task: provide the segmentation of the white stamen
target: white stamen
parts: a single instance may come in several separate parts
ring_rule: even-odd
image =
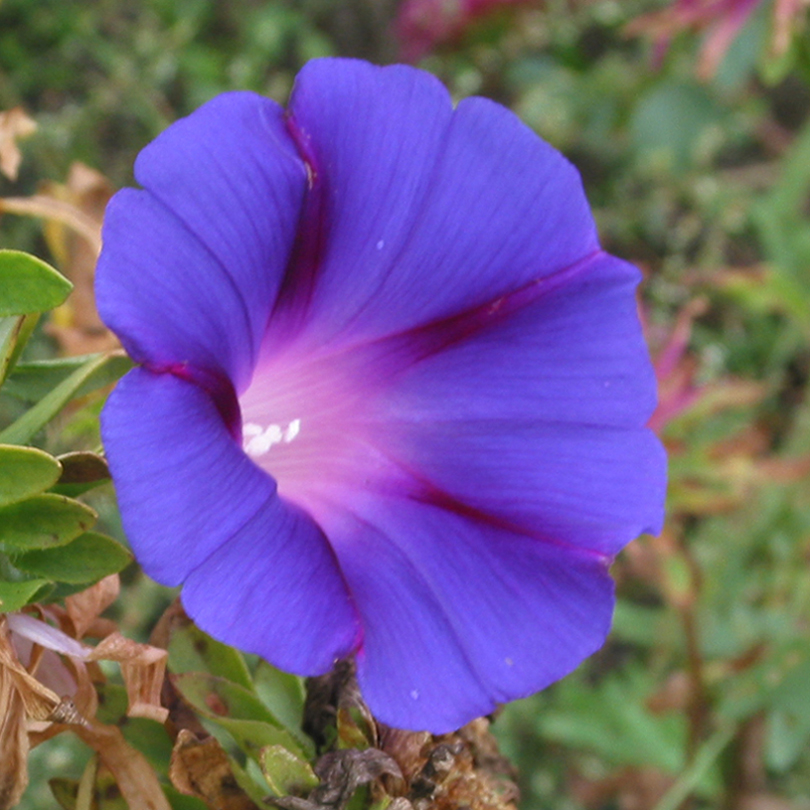
[[[376,247],[378,251],[383,249],[383,248],[385,244],[384,240],[381,239],[376,243]]]
[[[284,434],[284,441],[287,443],[291,442],[300,432],[301,423],[301,419],[297,418],[290,422]]]
[[[263,430],[260,426],[254,423],[247,423],[243,428],[243,439],[250,439],[244,445],[244,449],[247,454],[254,457],[261,456],[267,453],[273,445],[283,442],[289,443],[300,433],[301,418],[290,421],[284,432],[279,424],[272,424]]]

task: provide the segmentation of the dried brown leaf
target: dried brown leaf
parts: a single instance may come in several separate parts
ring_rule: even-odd
[[[37,128],[36,122],[26,114],[20,106],[0,113],[0,172],[10,180],[16,181],[22,157],[17,144],[18,139],[30,136]]]
[[[143,755],[127,743],[118,727],[106,725],[93,721],[88,727],[76,726],[70,727],[80,738],[97,753],[102,764],[112,773],[124,799],[130,808],[141,810],[172,810],[160,786],[157,776]]]
[[[115,631],[96,646],[88,660],[111,660],[119,663],[126,688],[129,702],[127,714],[133,717],[145,717],[163,723],[168,715],[168,710],[161,706],[161,692],[168,655],[166,651],[153,646],[137,643]]]
[[[29,746],[26,725],[24,705],[11,670],[6,664],[0,661],[0,810],[5,810],[16,805],[28,783],[27,760]],[[7,655],[14,655],[4,628],[0,634],[0,649]]]
[[[23,667],[11,642],[5,617],[0,617],[0,810],[12,807],[18,802],[28,782],[27,759],[30,743],[28,732],[28,720],[87,725],[85,720],[77,711],[70,697],[61,698],[41,683]]]
[[[26,216],[31,216],[57,222],[69,228],[88,242],[98,255],[100,251],[101,243],[100,230],[97,223],[73,204],[42,194],[36,194],[28,197],[10,197],[0,198],[0,212]]]
[[[17,691],[13,687],[7,673],[0,671],[0,810],[6,810],[17,805],[28,783],[27,759],[29,747],[24,708],[23,703]]]
[[[101,228],[105,207],[113,192],[112,186],[104,176],[84,164],[75,161],[64,184],[52,183],[43,184],[39,193],[28,197],[12,197],[0,199],[0,212],[40,218],[44,220],[44,235],[60,269],[73,283],[74,289],[68,301],[56,310],[47,328],[60,344],[64,354],[77,355],[107,351],[118,347],[118,341],[101,320],[95,304],[94,287],[95,266],[101,247]]]
[[[500,754],[487,718],[479,718],[453,734],[436,736],[421,732],[400,731],[377,723],[376,734],[378,745],[361,751],[352,749],[327,752],[316,763],[313,769],[322,782],[306,798],[287,796],[267,800],[283,810],[338,810],[344,807],[359,786],[370,784],[371,803],[390,798],[404,798],[397,806],[405,810],[412,804],[420,810],[515,810],[519,796],[513,766]],[[327,676],[308,679],[304,729],[322,745],[340,726],[342,714],[354,714],[362,701],[351,664],[341,661]],[[358,716],[363,720],[366,714],[361,711]]]
[[[515,810],[520,795],[513,780],[516,774],[512,765],[499,751],[490,731],[490,721],[485,718],[478,718],[455,733],[437,737],[423,750],[427,760],[420,772],[411,780],[409,798],[413,803],[423,799],[431,810],[453,810],[460,807],[468,807],[472,810]]]
[[[44,232],[48,245],[58,260],[61,269],[74,285],[73,293],[66,303],[58,309],[48,331],[60,342],[64,353],[71,355],[105,351],[117,347],[117,340],[101,321],[96,307],[94,291],[94,274],[100,247],[100,236],[105,208],[113,192],[112,186],[103,175],[81,163],[74,162],[65,184],[48,184],[42,187],[41,193],[73,207],[85,221],[91,223],[94,238],[90,239],[67,224],[53,219],[46,221]]]
[[[24,707],[26,715],[31,719],[38,720],[47,720],[60,702],[60,697],[43,685],[22,666],[10,641],[6,627],[6,622],[4,617],[0,623],[0,668],[3,672],[19,695]]]
[[[424,753],[433,736],[428,732],[413,732],[405,730],[383,727],[380,734],[380,747],[396,761],[405,779],[409,782],[424,766],[428,757]]]
[[[379,749],[369,748],[361,751],[356,749],[342,749],[326,753],[315,762],[314,770],[321,782],[310,794],[308,798],[304,799],[294,796],[274,797],[267,800],[283,810],[344,810],[354,794],[360,786],[372,783],[384,776],[389,776],[401,781],[402,775],[398,765],[392,757]]]
[[[116,573],[108,576],[89,588],[66,598],[65,603],[68,616],[72,622],[74,631],[73,636],[78,639],[83,638],[88,630],[104,610],[116,600],[120,590],[120,581]]]
[[[172,754],[169,770],[169,779],[177,790],[184,794],[201,799],[216,810],[257,810],[257,806],[238,785],[227,756],[216,739],[211,738],[201,741],[190,731],[184,729],[179,732]]]

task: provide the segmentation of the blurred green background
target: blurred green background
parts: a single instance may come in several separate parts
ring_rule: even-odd
[[[661,405],[654,421],[672,456],[669,519],[661,538],[641,537],[614,564],[620,598],[610,643],[562,684],[506,708],[494,726],[504,750],[519,767],[524,810],[673,810],[678,807],[777,810],[810,808],[810,227],[810,57],[805,12],[800,10],[788,49],[773,52],[773,2],[761,2],[711,75],[698,73],[707,31],[669,31],[668,43],[632,28],[634,19],[670,5],[652,0],[564,0],[474,3],[481,14],[467,15],[463,3],[422,3],[422,41],[402,27],[403,6],[391,0],[0,0],[0,110],[21,106],[39,125],[22,146],[24,159],[16,182],[0,176],[0,198],[25,197],[66,181],[76,160],[100,172],[114,189],[131,182],[135,154],[167,125],[221,91],[246,87],[285,101],[297,70],[310,58],[323,55],[359,56],[383,63],[414,56],[448,85],[456,98],[484,94],[510,107],[579,167],[607,249],[644,269],[640,306],[661,382]],[[56,807],[46,784],[50,776],[80,777],[88,752],[64,735],[35,750],[24,810]],[[116,616],[125,632],[143,640],[171,595],[128,569]],[[0,246],[30,250],[71,274],[70,260],[36,218],[7,214],[0,219]],[[49,451],[96,446],[95,403],[64,418],[39,439]],[[42,358],[71,350],[56,332],[41,332],[29,351]],[[92,498],[106,530],[121,538],[109,488]],[[0,400],[0,421],[17,413],[12,395]]]

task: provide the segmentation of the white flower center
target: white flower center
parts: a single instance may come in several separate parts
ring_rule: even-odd
[[[279,493],[313,512],[325,496],[339,488],[362,486],[383,465],[371,439],[379,431],[371,426],[374,398],[377,388],[375,381],[358,355],[319,358],[290,352],[260,360],[249,387],[239,398],[243,424],[243,450],[278,482]]]
[[[251,456],[256,457],[266,454],[274,444],[291,442],[299,433],[301,428],[301,418],[296,418],[287,424],[286,428],[282,430],[280,425],[272,424],[264,428],[256,423],[246,423],[243,427],[243,445],[246,453]]]

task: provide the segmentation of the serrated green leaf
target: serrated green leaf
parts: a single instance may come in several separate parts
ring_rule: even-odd
[[[111,361],[111,356],[102,355],[90,360],[75,371],[15,422],[0,433],[0,443],[15,444],[25,444],[73,398],[90,377]]]
[[[259,765],[266,780],[276,796],[299,795],[307,794],[319,784],[319,780],[309,763],[304,759],[296,756],[283,746],[273,745],[261,749],[259,756]]]
[[[38,449],[11,445],[0,445],[0,508],[43,492],[52,486],[58,479],[62,471],[60,463],[50,455]]]
[[[55,269],[36,257],[21,251],[0,249],[0,316],[21,315],[47,311],[63,303],[74,286]]]
[[[51,494],[42,494],[0,509],[0,539],[7,552],[13,553],[64,545],[92,527],[97,517],[95,512],[84,504],[61,495]]]
[[[32,579],[19,582],[10,582],[0,581],[0,613],[11,612],[18,610],[30,602],[37,601],[44,590],[52,585],[48,580],[40,579]]]
[[[184,627],[178,629],[172,634],[168,648],[169,656],[169,669],[176,674],[191,672],[207,672],[243,687],[248,690],[252,690],[252,679],[242,654],[238,651],[210,637],[190,622]]]
[[[18,568],[28,573],[49,578],[54,581],[75,584],[95,582],[110,574],[119,572],[132,561],[132,556],[128,550],[113,538],[94,532],[85,532],[65,545],[53,548],[31,551],[13,557],[13,564]]]
[[[52,359],[28,362],[18,364],[6,383],[4,392],[24,401],[34,403],[40,400],[77,370],[100,355],[96,354],[73,357]],[[134,366],[132,360],[123,354],[107,354],[108,362],[87,378],[74,394],[75,397],[80,397],[113,383]]]

